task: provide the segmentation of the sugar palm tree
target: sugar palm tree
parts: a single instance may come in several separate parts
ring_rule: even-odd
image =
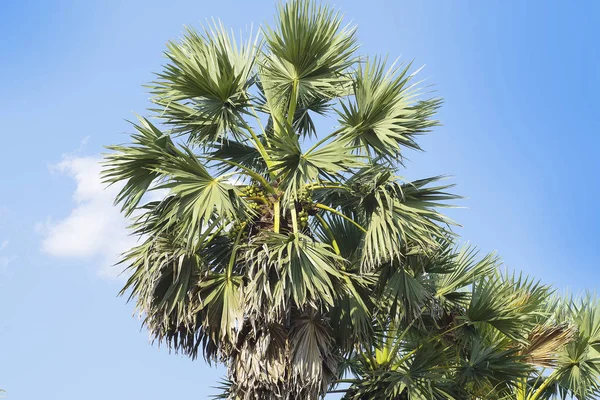
[[[522,277],[499,275],[496,267],[485,268],[491,259],[487,256],[475,265],[472,258],[457,257],[455,269],[464,277],[462,283],[472,286],[467,290],[449,291],[434,277],[430,295],[434,304],[440,301],[447,306],[424,308],[421,316],[400,328],[382,325],[382,339],[358,346],[348,363],[353,378],[339,381],[352,383],[348,388],[334,391],[346,393],[344,399],[460,399],[527,400],[572,399],[587,400],[600,398],[600,357],[598,357],[600,325],[600,302],[589,296],[578,302],[555,296],[550,288]],[[442,299],[448,294],[461,296],[458,302],[448,303]],[[431,312],[437,308],[444,310],[436,316]],[[448,276],[448,282],[455,282],[457,278]],[[419,326],[413,324],[418,320]]]
[[[437,124],[432,118],[441,100],[421,98],[408,65],[386,67],[384,59],[358,57],[355,29],[342,25],[342,17],[331,8],[304,1],[292,1],[279,7],[275,25],[262,28],[260,36],[240,43],[217,22],[200,33],[188,28],[182,41],[168,43],[167,64],[150,86],[154,113],[162,127],[140,117],[130,144],[110,147],[113,152],[106,157],[105,181],[124,185],[117,199],[126,215],[135,217],[133,232],[144,240],[122,258],[131,273],[123,292],[129,292],[153,337],[184,353],[227,363],[231,396],[248,399],[271,398],[310,399],[324,393],[332,379],[338,375],[340,358],[371,333],[371,291],[384,270],[393,274],[408,254],[427,253],[448,238],[448,220],[435,209],[454,196],[445,192],[447,186],[436,184],[438,177],[406,182],[398,173],[405,149],[419,149],[416,138]],[[337,115],[337,129],[323,133],[317,128],[316,115]],[[166,188],[169,194],[161,201],[144,201],[146,192]]]

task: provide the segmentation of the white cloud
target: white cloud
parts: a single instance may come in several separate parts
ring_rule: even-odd
[[[67,156],[58,164],[51,166],[51,171],[60,173],[68,176],[75,180],[76,186],[73,196],[75,205],[68,216],[55,222],[50,218],[43,222],[36,224],[36,230],[44,236],[41,245],[43,252],[56,257],[89,260],[98,264],[98,273],[103,277],[114,278],[119,274],[120,268],[113,266],[118,260],[121,253],[135,245],[136,239],[128,235],[126,228],[128,222],[121,214],[118,208],[113,205],[114,199],[120,188],[116,186],[107,187],[101,181],[100,175],[101,171],[100,158],[94,157],[81,157]]]

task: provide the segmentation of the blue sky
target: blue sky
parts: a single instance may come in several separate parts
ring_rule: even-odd
[[[141,85],[149,81],[163,62],[162,53],[166,41],[180,36],[183,24],[197,26],[208,17],[218,17],[235,30],[272,19],[274,1],[196,1],[30,0],[0,4],[0,139],[4,150],[0,159],[0,372],[0,387],[8,390],[7,399],[115,400],[154,399],[183,396],[206,397],[222,372],[150,345],[147,335],[123,298],[115,297],[122,283],[109,267],[118,251],[130,243],[123,231],[124,222],[110,205],[110,195],[97,183],[97,160],[103,145],[126,141],[130,128],[125,120],[144,113],[147,95]],[[420,141],[427,153],[411,153],[406,176],[412,178],[441,174],[452,174],[457,192],[467,197],[451,215],[465,227],[457,231],[484,251],[497,250],[509,268],[532,274],[564,291],[597,290],[600,262],[599,154],[598,73],[600,28],[595,20],[600,8],[595,2],[574,4],[542,1],[428,2],[339,0],[334,2],[358,28],[363,54],[384,54],[426,65],[421,74],[446,101],[439,116],[444,125]]]

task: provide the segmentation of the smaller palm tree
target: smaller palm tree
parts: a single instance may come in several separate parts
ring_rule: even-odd
[[[452,317],[450,324],[431,323],[428,310],[400,330],[393,326],[384,327],[383,334],[369,347],[359,349],[350,360],[348,366],[354,377],[338,383],[350,383],[349,387],[333,391],[345,393],[345,399],[480,399],[503,400],[595,399],[599,397],[600,361],[598,354],[598,337],[600,330],[600,302],[588,296],[582,301],[563,300],[553,295],[550,288],[522,277],[499,275],[495,267],[479,269],[469,267],[474,271],[465,275],[472,276],[472,291],[447,292],[453,297],[459,293],[463,304],[456,303],[447,311]],[[440,289],[434,289],[434,293],[440,293]]]

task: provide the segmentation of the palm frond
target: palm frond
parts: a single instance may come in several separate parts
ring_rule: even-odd
[[[464,386],[469,385],[474,385],[476,389],[480,389],[488,387],[493,387],[499,384],[504,385],[511,385],[517,378],[527,376],[531,369],[523,360],[523,357],[519,355],[517,349],[507,349],[497,346],[487,346],[478,340],[474,340],[469,348],[465,358],[461,366],[457,368],[457,379],[459,383]]]
[[[571,307],[572,316],[577,332],[573,341],[564,346],[559,353],[555,372],[557,380],[562,392],[571,394],[579,399],[595,398],[600,396],[600,352],[598,338],[600,326],[600,301],[594,297],[589,295],[573,303]]]
[[[435,298],[442,303],[442,306],[448,305],[452,306],[462,305],[468,302],[470,294],[468,287],[475,282],[480,280],[494,271],[500,266],[499,258],[490,253],[477,261],[477,250],[470,246],[464,246],[449,260],[450,269],[442,273],[435,274]]]
[[[565,346],[573,340],[575,333],[573,327],[567,324],[555,324],[551,322],[534,327],[528,335],[526,348],[525,346],[521,353],[526,356],[527,362],[533,365],[542,367],[551,368],[556,366],[558,354]]]
[[[393,318],[408,318],[409,321],[419,316],[427,302],[430,302],[432,294],[429,287],[429,280],[426,275],[416,274],[401,265],[397,262],[392,262],[388,268],[384,268],[379,277],[380,281],[381,291],[379,298],[379,306],[386,316]]]
[[[324,101],[346,94],[349,83],[346,71],[355,61],[353,54],[357,47],[354,29],[342,26],[342,17],[330,7],[312,2],[292,0],[279,6],[275,26],[264,28],[266,43],[265,55],[262,59],[259,74],[272,115],[282,123],[282,116],[291,111],[292,119],[296,109],[296,102],[306,105],[316,101]]]
[[[250,102],[249,89],[253,82],[258,37],[241,44],[236,43],[234,35],[228,32],[219,21],[205,28],[202,34],[188,27],[180,43],[168,42],[168,50],[165,54],[169,61],[162,72],[157,74],[158,79],[149,86],[153,96],[152,100],[157,107],[154,110],[176,134],[189,134],[189,140],[195,143],[204,144],[222,140],[230,133],[239,138],[244,126],[243,116]]]
[[[292,350],[292,365],[294,369],[294,374],[303,386],[309,387],[309,393],[320,394],[325,392],[330,381],[337,372],[337,358],[333,350],[334,343],[331,331],[322,315],[313,311],[306,311],[294,317],[290,330],[290,338]]]
[[[214,160],[225,160],[232,163],[223,162],[219,163],[218,161],[215,162],[221,169],[224,172],[235,170],[237,164],[256,172],[265,176],[268,169],[259,151],[253,146],[231,140],[224,141],[214,144],[214,149],[210,154],[210,158]]]
[[[481,279],[474,283],[471,300],[466,311],[466,316],[469,322],[482,322],[488,324],[512,339],[525,343],[526,341],[525,333],[534,327],[539,320],[545,316],[543,309],[543,302],[550,292],[548,287],[522,276],[517,277],[513,276],[503,277],[498,275]]]
[[[120,294],[130,292],[129,299],[136,298],[136,309],[144,318],[144,323],[159,342],[165,342],[174,349],[195,356],[199,343],[196,331],[199,323],[197,314],[194,310],[200,305],[195,295],[202,274],[208,267],[198,254],[187,252],[177,240],[164,236],[149,239],[126,253],[121,263],[126,264],[131,274]]]
[[[215,212],[223,218],[238,218],[244,220],[250,215],[250,210],[238,187],[226,181],[223,176],[213,177],[190,149],[184,147],[178,157],[168,157],[161,166],[161,172],[166,178],[165,182],[159,185],[158,189],[169,189],[171,194],[177,197],[181,214],[181,223],[186,225],[185,230],[191,230],[207,222],[211,215]]]
[[[312,137],[317,137],[317,132],[312,113],[323,116],[327,115],[332,106],[331,100],[317,97],[312,99],[304,99],[303,101],[299,101],[295,112],[293,125],[294,131],[303,136]]]
[[[284,198],[288,203],[296,200],[303,187],[313,184],[317,185],[322,181],[333,181],[341,179],[342,174],[354,168],[362,166],[362,160],[352,153],[352,149],[337,142],[332,142],[312,152],[302,152],[298,135],[289,131],[271,140],[273,146],[269,150],[272,159],[276,160],[271,170],[280,182],[280,187],[286,193]]]
[[[454,223],[436,210],[436,208],[446,206],[443,202],[458,197],[445,192],[452,185],[438,186],[427,186],[441,178],[437,177],[405,183],[399,183],[396,178],[387,174],[381,175],[377,173],[375,183],[361,188],[361,202],[360,207],[365,210],[368,223],[363,252],[363,265],[367,268],[372,268],[376,265],[402,257],[402,248],[408,243],[418,244],[423,249],[436,249],[438,245],[437,239],[447,236],[448,230],[444,227]]]
[[[115,199],[116,204],[122,203],[122,210],[126,216],[131,215],[152,184],[161,178],[160,167],[165,158],[175,154],[176,149],[170,137],[163,133],[145,118],[139,117],[139,124],[132,124],[138,133],[131,135],[132,143],[128,145],[107,146],[113,153],[107,155],[103,164],[104,168],[102,175],[104,183],[114,184],[118,182],[124,182],[124,186]]]
[[[332,306],[339,290],[341,275],[338,268],[345,261],[335,254],[329,246],[316,242],[301,234],[285,236],[281,234],[271,233],[262,237],[257,238],[253,245],[255,249],[252,254],[251,263],[260,269],[266,268],[273,269],[279,278],[273,290],[286,301],[292,300],[296,306],[301,308],[311,301],[318,300]],[[276,304],[282,304],[281,300]]]
[[[432,118],[441,103],[440,99],[417,100],[419,91],[415,86],[410,84],[414,74],[409,74],[411,63],[405,66],[395,67],[385,70],[385,62],[380,59],[372,60],[368,59],[359,65],[353,83],[353,98],[341,102],[341,109],[337,111],[339,115],[339,121],[343,129],[343,136],[352,142],[356,146],[361,146],[365,152],[373,152],[377,155],[394,159],[402,156],[401,147],[420,150],[415,137],[428,131],[439,123]]]
[[[348,353],[354,348],[356,343],[360,343],[367,346],[372,339],[374,331],[372,310],[374,309],[374,303],[372,294],[370,290],[375,280],[375,276],[363,275],[358,275],[342,271],[343,289],[336,300],[335,304],[328,314],[329,324],[332,328],[332,335],[335,337],[337,344],[343,353]]]

